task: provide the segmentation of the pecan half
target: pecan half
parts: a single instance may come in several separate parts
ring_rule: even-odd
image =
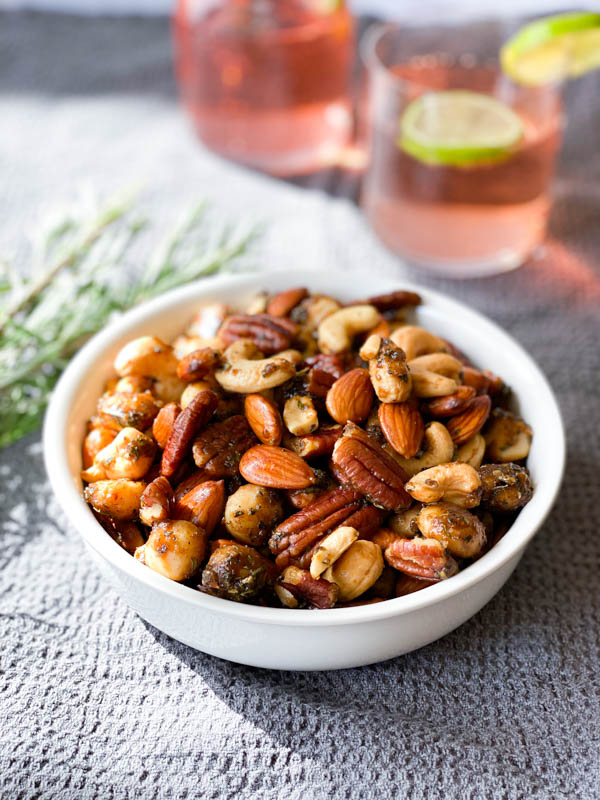
[[[246,419],[240,415],[236,415],[225,420],[208,426],[195,440],[192,448],[194,461],[199,468],[203,468],[206,476],[218,478],[234,476],[237,472],[239,463],[242,456],[249,448],[256,444],[257,440],[250,428]]]
[[[189,491],[175,503],[173,514],[174,519],[190,521],[210,535],[216,527],[222,518],[225,505],[225,491],[224,480],[201,483]]]
[[[186,408],[176,418],[163,453],[161,464],[161,474],[168,478],[174,475],[191,448],[194,437],[208,421],[216,409],[218,402],[218,396],[211,391],[202,391],[194,397]]]
[[[344,358],[336,354],[323,354],[322,353],[306,358],[304,362],[305,365],[329,373],[336,380],[341,377],[345,370]]]
[[[336,584],[330,582],[320,578],[313,578],[308,570],[304,570],[289,566],[277,581],[276,588],[280,587],[291,593],[295,598],[317,608],[330,608],[334,606],[339,596],[339,590]]]
[[[378,311],[383,312],[395,310],[408,306],[414,307],[421,304],[422,298],[416,293],[408,291],[399,290],[397,291],[372,297],[365,302],[376,307]]]
[[[352,487],[358,490],[374,505],[384,509],[398,511],[409,506],[412,500],[404,488],[407,476],[397,462],[389,455],[364,431],[352,423],[347,423],[343,435],[335,445],[332,460]]]
[[[289,564],[292,558],[297,557],[322,536],[340,525],[360,508],[362,499],[360,493],[352,489],[335,489],[320,496],[306,508],[296,513],[276,527],[269,541],[269,548],[277,557],[276,562],[278,567],[283,568]]]
[[[159,476],[146,486],[141,496],[139,517],[142,523],[150,527],[170,519],[170,515],[172,498],[172,489],[168,480],[163,476]]]
[[[326,397],[329,390],[336,380],[332,373],[316,367],[312,367],[308,372],[306,384],[306,390],[309,394],[322,399]]]
[[[254,315],[234,315],[227,318],[221,327],[218,333],[219,338],[228,346],[240,339],[251,339],[254,343],[264,354],[269,355],[289,348],[297,332],[297,325],[289,320],[281,317],[276,317],[263,313]]]
[[[179,361],[177,369],[178,378],[186,382],[192,382],[200,380],[209,374],[220,362],[221,354],[219,351],[209,347],[198,349],[186,355]]]
[[[266,311],[269,315],[276,317],[287,317],[293,309],[309,294],[305,287],[295,287],[282,292],[271,298],[267,304]]]
[[[371,540],[380,528],[381,522],[385,513],[371,505],[366,505],[357,510],[344,520],[342,524],[353,528],[358,531],[360,540]],[[301,568],[309,568],[311,563],[312,558],[315,552],[320,545],[324,537],[322,535],[313,545],[306,550],[298,557],[290,561]]]
[[[388,546],[384,554],[386,561],[393,567],[403,573],[432,581],[439,581],[450,577],[458,571],[458,564],[447,552],[443,544],[435,539],[414,538],[416,539],[397,539]]]

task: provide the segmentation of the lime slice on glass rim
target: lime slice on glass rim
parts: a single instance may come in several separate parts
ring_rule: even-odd
[[[589,12],[572,12],[538,19],[520,29],[502,48],[500,54],[501,65],[504,72],[517,83],[527,86],[539,86],[579,76],[600,67],[600,14]]]
[[[518,115],[508,106],[486,94],[464,90],[428,91],[409,104],[401,117],[398,144],[404,151],[420,161],[429,164],[461,167],[502,160],[510,155],[523,136],[523,125]]]

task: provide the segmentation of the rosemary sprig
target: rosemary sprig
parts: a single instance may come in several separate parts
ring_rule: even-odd
[[[244,231],[216,221],[205,204],[195,208],[146,260],[140,249],[145,243],[148,250],[152,241],[152,227],[147,221],[134,216],[131,201],[114,201],[86,220],[72,214],[61,220],[45,233],[37,250],[38,267],[27,280],[8,262],[0,260],[0,448],[8,446],[40,426],[49,396],[68,360],[90,336],[104,326],[114,314],[194,279],[233,267],[247,254],[257,234],[256,229]],[[135,261],[147,265],[136,273],[128,267],[135,255]]]

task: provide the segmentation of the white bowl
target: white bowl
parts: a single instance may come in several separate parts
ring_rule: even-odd
[[[70,522],[81,535],[91,556],[116,590],[141,617],[174,638],[201,651],[236,662],[267,668],[302,670],[347,668],[384,660],[427,645],[462,624],[486,604],[504,584],[520,560],[526,546],[546,518],[559,489],[565,461],[565,439],[560,413],[551,389],[541,371],[519,344],[500,328],[470,308],[430,290],[367,275],[310,273],[276,273],[208,278],[168,293],[123,315],[95,337],[75,357],[55,388],[45,421],[44,442],[46,466],[52,487]],[[162,577],[133,559],[100,527],[82,498],[81,469],[81,444],[86,424],[107,379],[113,375],[112,362],[120,347],[131,338],[150,333],[172,341],[202,302],[222,300],[237,304],[264,287],[273,292],[301,284],[347,301],[403,288],[421,293],[424,303],[417,311],[418,320],[430,330],[452,341],[478,365],[499,373],[514,389],[521,413],[535,431],[528,464],[536,486],[535,495],[500,542],[482,558],[452,578],[417,593],[369,606],[326,610],[288,610],[245,605],[211,597]]]

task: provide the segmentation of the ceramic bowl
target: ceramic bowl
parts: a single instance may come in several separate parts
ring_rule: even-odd
[[[564,431],[557,402],[542,372],[521,346],[503,330],[471,308],[423,287],[364,274],[323,273],[274,273],[210,278],[178,289],[126,313],[91,340],[70,363],[54,391],[45,422],[44,445],[47,470],[54,491],[71,525],[80,534],[92,559],[127,604],[144,619],[168,635],[196,649],[229,660],[255,666],[289,670],[310,670],[347,668],[385,660],[429,644],[462,624],[480,609],[499,591],[518,563],[526,547],[547,516],[559,490],[565,459]],[[263,288],[274,293],[298,284],[349,301],[402,288],[419,292],[424,302],[417,310],[417,321],[463,350],[476,365],[496,371],[513,388],[520,413],[535,430],[528,464],[537,490],[508,533],[486,555],[457,575],[417,593],[373,605],[329,610],[290,610],[244,605],[212,597],[171,581],[145,567],[120,548],[101,527],[82,498],[81,470],[81,445],[88,420],[107,379],[113,375],[112,361],[125,341],[149,333],[169,341],[179,334],[200,304],[210,301],[226,301],[236,306]]]

